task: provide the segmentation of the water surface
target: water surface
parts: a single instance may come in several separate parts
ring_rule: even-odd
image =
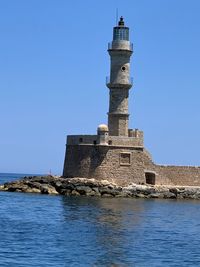
[[[140,267],[175,266],[200,266],[200,201],[160,200],[94,198],[84,197],[71,197],[34,194],[0,192],[0,266],[16,267],[39,266],[136,266]],[[21,175],[15,175],[9,174],[5,179],[15,179]],[[1,174],[0,181],[6,176]]]

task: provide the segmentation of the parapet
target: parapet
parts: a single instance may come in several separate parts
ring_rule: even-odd
[[[96,135],[68,135],[67,138],[67,145],[96,145],[97,143],[98,136]]]
[[[139,129],[130,129],[129,131],[129,135],[128,137],[124,136],[110,136],[109,137],[107,129],[105,124],[104,127],[98,127],[97,132],[99,133],[96,135],[71,135],[67,136],[67,145],[92,145],[121,147],[131,147],[142,148],[144,147],[143,140],[143,132],[138,130]]]

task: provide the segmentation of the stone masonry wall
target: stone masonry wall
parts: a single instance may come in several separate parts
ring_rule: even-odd
[[[160,179],[164,181],[167,177],[169,181],[168,184],[174,185],[193,186],[200,186],[200,167],[186,166],[170,166],[160,165],[156,165],[156,171],[158,174],[160,178]]]
[[[104,179],[115,183],[119,185],[127,185],[131,183],[144,183],[145,181],[144,173],[143,154],[143,150],[134,148],[121,148],[109,146],[86,146],[88,145],[76,146],[68,145],[67,148],[64,167],[63,174],[64,177],[80,177],[95,178],[100,180]]]
[[[155,184],[160,185],[195,186],[200,186],[200,167],[184,166],[172,166],[158,165],[154,164],[149,153],[145,149],[133,147],[105,146],[101,145],[67,145],[63,175],[65,177],[74,177],[95,178],[101,180],[107,180],[122,186],[125,186],[134,183],[139,184],[146,183],[145,173],[151,173],[155,174]]]
[[[151,172],[155,173],[156,177],[156,184],[159,185],[171,185],[190,186],[200,186],[200,167],[186,166],[178,166],[158,165],[154,164],[152,160],[150,158],[149,153],[144,150],[143,158],[144,162],[144,168],[145,166],[144,172]]]

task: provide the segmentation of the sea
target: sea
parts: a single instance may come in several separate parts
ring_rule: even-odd
[[[123,267],[127,266],[144,267],[169,267],[200,266],[200,201],[190,200],[129,199],[111,198],[77,197],[10,192],[0,192],[0,267],[36,267],[52,266],[57,267],[66,266],[102,266]],[[0,184],[17,179],[24,174],[0,174]]]

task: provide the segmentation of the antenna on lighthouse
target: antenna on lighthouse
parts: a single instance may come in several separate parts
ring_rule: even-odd
[[[116,8],[116,26],[118,23],[118,8]]]

